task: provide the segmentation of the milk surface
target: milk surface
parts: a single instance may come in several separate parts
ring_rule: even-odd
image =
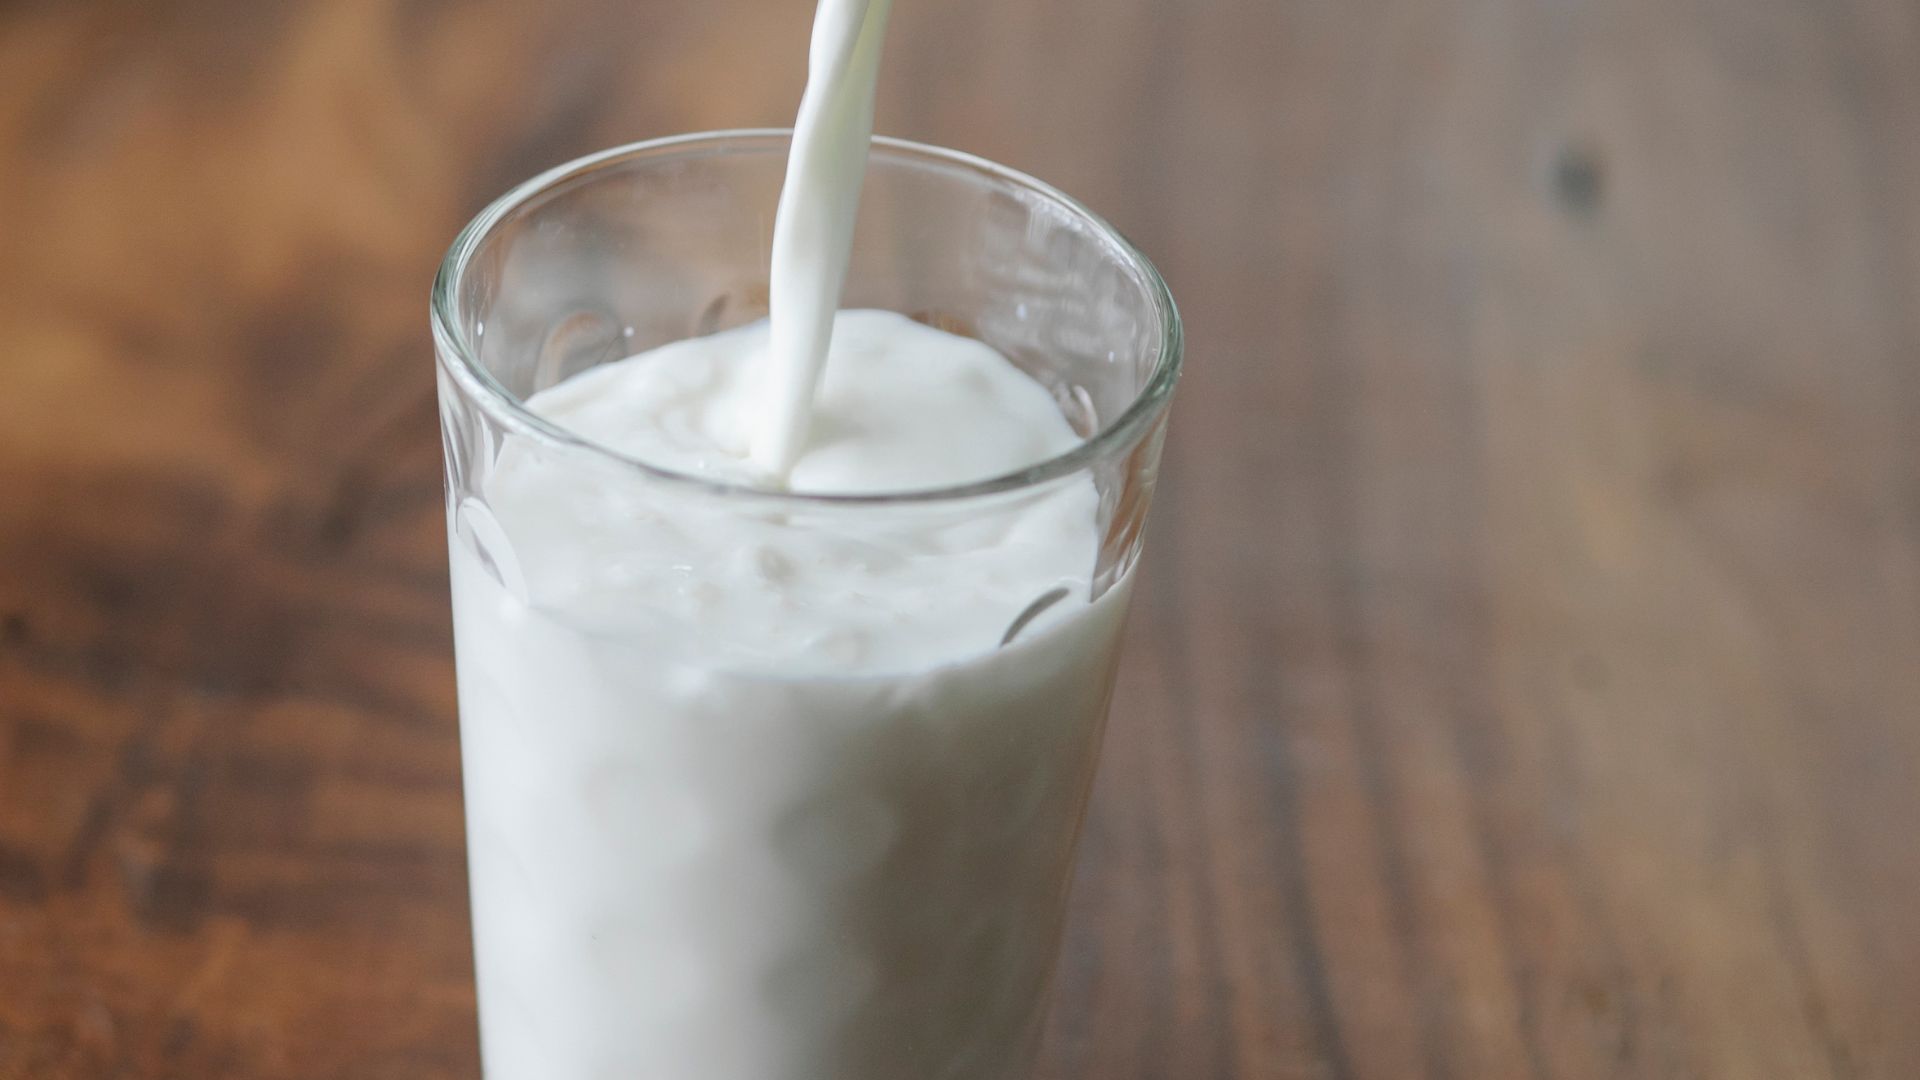
[[[876,511],[817,522],[786,507],[742,505],[623,488],[605,475],[545,459],[531,444],[509,444],[487,494],[494,513],[512,535],[525,587],[537,602],[633,635],[654,632],[729,662],[810,674],[912,671],[992,649],[1024,607],[1056,585],[1086,599],[1096,550],[1097,495],[1087,478],[947,513]],[[1066,451],[1079,441],[1049,393],[991,349],[884,311],[849,311],[835,320],[834,353],[814,405],[809,438],[788,473],[788,487],[799,493],[855,494],[923,490],[1002,475]],[[761,322],[590,370],[530,399],[532,410],[612,450],[718,483],[750,483],[760,474],[747,446],[757,421],[768,325]]]
[[[978,1080],[1018,1076],[1030,1054],[1057,939],[1072,846],[1110,693],[1126,584],[1090,601],[1098,496],[1085,475],[940,514],[923,507],[820,512],[619,483],[517,436],[504,446],[484,494],[456,514],[452,574],[483,1050],[488,1080],[654,1077],[708,1080]],[[1048,393],[991,349],[884,312],[841,312],[810,429],[791,470],[791,486],[810,493],[896,490],[984,479],[1064,450],[1078,440]],[[720,482],[755,476],[749,437],[767,328],[760,323],[594,369],[531,398],[533,411],[632,457]],[[1031,599],[1061,584],[1072,593],[1004,647],[999,639]]]

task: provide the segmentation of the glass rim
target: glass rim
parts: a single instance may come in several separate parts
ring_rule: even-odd
[[[586,438],[533,412],[484,367],[461,324],[456,286],[486,238],[515,210],[560,184],[624,160],[678,151],[739,152],[791,140],[788,128],[747,128],[684,133],[612,147],[560,164],[518,184],[487,206],[460,230],[440,265],[431,290],[431,323],[439,361],[465,393],[505,427],[538,442],[588,454],[655,481],[719,497],[809,506],[865,506],[958,501],[1027,489],[1070,475],[1137,441],[1160,416],[1170,399],[1183,363],[1184,329],[1169,289],[1152,262],[1117,229],[1077,199],[1032,176],[967,152],[886,136],[873,136],[873,150],[957,166],[1041,195],[1093,228],[1120,262],[1140,276],[1160,323],[1160,341],[1152,372],[1126,408],[1072,448],[1023,468],[975,481],[920,489],[850,493],[806,493],[717,481],[652,464]]]

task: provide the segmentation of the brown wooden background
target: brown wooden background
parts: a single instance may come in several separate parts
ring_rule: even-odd
[[[1088,832],[1044,1073],[1055,1080],[1920,1077],[1920,6],[1876,0],[900,0],[886,63],[881,129],[999,157],[1087,197],[1157,257],[1190,318],[1191,352],[1117,714]],[[460,222],[509,183],[593,147],[681,130],[784,122],[798,97],[806,0],[303,0],[0,2],[0,1078],[418,1080],[476,1076],[439,483],[424,299],[432,269]]]

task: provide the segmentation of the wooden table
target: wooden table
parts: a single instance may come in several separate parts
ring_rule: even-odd
[[[1087,834],[1043,1073],[1059,1080],[1920,1077],[1920,9],[1905,2],[1746,0],[902,0],[887,57],[880,128],[1004,159],[1088,198],[1159,260],[1189,316],[1191,353],[1107,754]],[[593,147],[682,130],[784,122],[797,100],[809,4],[764,1],[0,3],[0,1078],[398,1080],[477,1077],[438,462],[424,297],[455,228],[509,183]]]

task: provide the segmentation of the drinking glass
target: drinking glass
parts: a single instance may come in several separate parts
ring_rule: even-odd
[[[1048,390],[1084,442],[1049,461],[956,487],[875,495],[800,495],[711,482],[631,459],[573,434],[527,408],[530,396],[584,370],[666,343],[765,318],[771,229],[790,133],[746,130],[682,136],[613,149],[561,166],[513,189],[459,233],[433,287],[482,1055],[488,1080],[921,1080],[1004,1080],[1029,1069],[1058,945],[1073,854],[1112,688],[1121,627],[1182,352],[1180,323],[1165,284],[1134,246],[1075,200],[1027,176],[963,153],[884,138],[872,145],[843,305],[887,309],[991,345]],[[887,536],[982,528],[1012,508],[1070,490],[1091,491],[1099,527],[1090,588],[1028,623],[1014,610],[1001,647],[911,670],[821,674],[762,655],[689,607],[623,605],[607,583],[686,572],[686,561],[740,559],[726,542],[668,555],[621,533],[642,518],[717,538],[737,524],[814,541],[884,546]],[[529,515],[503,503],[503,462],[538,458],[553,516]],[[592,530],[603,558],[541,561],[521,556],[557,529]],[[928,587],[915,610],[942,619],[939,556],[922,554]]]

